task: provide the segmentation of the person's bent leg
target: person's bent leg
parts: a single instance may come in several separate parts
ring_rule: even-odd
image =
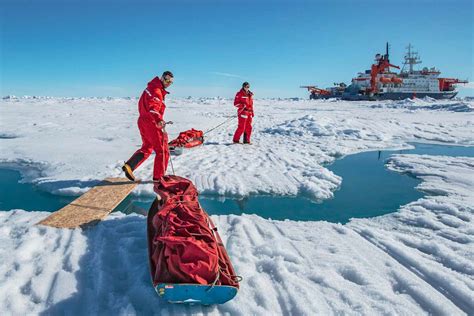
[[[142,144],[141,148],[136,151],[123,166],[122,169],[125,173],[126,177],[130,180],[134,182],[135,178],[133,171],[141,165],[151,154],[153,150],[151,139],[150,126],[145,122],[139,118],[138,122],[138,126],[140,131],[140,133],[142,140]]]
[[[146,147],[144,143],[141,148],[134,153],[126,163],[128,165],[129,165],[132,170],[132,171],[139,167],[151,154],[154,148],[147,146]]]

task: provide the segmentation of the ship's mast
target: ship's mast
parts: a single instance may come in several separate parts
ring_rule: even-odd
[[[407,54],[404,56],[405,60],[404,65],[402,69],[402,73],[406,65],[409,65],[409,73],[411,74],[414,72],[413,67],[416,64],[421,64],[421,61],[417,52],[412,51],[412,46],[410,43],[407,47]]]

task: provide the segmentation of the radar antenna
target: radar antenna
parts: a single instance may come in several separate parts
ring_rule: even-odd
[[[421,64],[422,62],[417,52],[412,51],[413,46],[410,44],[405,48],[407,48],[407,52],[403,59],[405,59],[404,64],[402,68],[402,73],[404,70],[406,65],[409,65],[409,73],[411,74],[414,72],[413,67],[413,66],[417,64]]]

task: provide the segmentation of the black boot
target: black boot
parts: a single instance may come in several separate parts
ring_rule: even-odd
[[[248,138],[246,133],[244,133],[244,139],[243,143],[246,144],[251,144],[250,140]]]
[[[133,171],[129,164],[125,163],[122,169],[124,172],[126,177],[131,181],[135,181],[135,175],[134,177]]]
[[[121,169],[125,172],[125,176],[131,181],[135,181],[136,179],[133,173],[133,172],[140,161],[143,159],[144,155],[143,153],[135,153],[124,165]]]

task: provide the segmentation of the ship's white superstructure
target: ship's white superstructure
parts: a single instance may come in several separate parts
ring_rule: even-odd
[[[402,69],[398,72],[395,72],[390,69],[399,69],[401,68],[390,63],[389,56],[389,46],[387,42],[385,54],[376,54],[375,59],[375,63],[371,65],[371,69],[365,71],[354,78],[349,86],[342,83],[336,85],[336,87],[322,89],[315,86],[300,86],[309,90],[311,99],[328,98],[336,98],[340,97],[347,100],[370,100],[389,99],[422,98],[427,96],[437,99],[450,99],[457,95],[456,84],[467,83],[467,80],[462,80],[451,78],[440,78],[440,71],[434,67],[430,68],[425,67],[421,70],[415,70],[415,65],[422,63],[418,53],[413,51],[411,43],[408,45]]]
[[[462,80],[450,78],[439,78],[440,73],[439,69],[426,67],[421,70],[415,70],[414,65],[421,63],[418,53],[412,51],[412,46],[408,45],[403,68],[399,73],[394,72],[389,68],[400,68],[389,63],[388,43],[385,55],[376,54],[376,63],[372,65],[371,69],[357,75],[359,76],[352,79],[352,84],[348,87],[347,92],[344,97],[348,99],[356,99],[360,98],[371,99],[401,99],[409,97],[420,97],[429,96],[437,99],[454,97],[457,93],[454,85],[467,82]]]

